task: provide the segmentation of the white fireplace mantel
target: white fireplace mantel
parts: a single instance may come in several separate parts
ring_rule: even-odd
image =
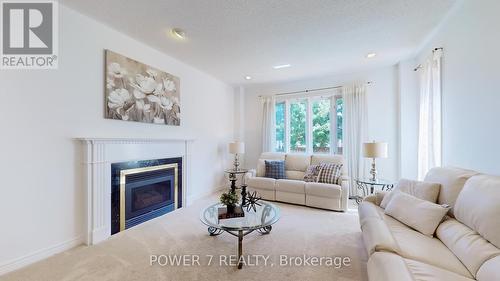
[[[84,168],[86,211],[86,245],[92,245],[111,237],[111,164],[122,162],[155,159],[178,157],[182,157],[183,165],[182,206],[186,206],[186,194],[189,189],[189,177],[191,158],[190,151],[194,139],[156,139],[134,138],[77,138],[83,143],[84,147],[83,164]]]

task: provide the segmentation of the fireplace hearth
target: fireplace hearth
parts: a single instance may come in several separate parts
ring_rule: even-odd
[[[112,191],[111,196],[111,235],[182,207],[182,158],[167,158],[163,159],[124,162],[111,164]]]

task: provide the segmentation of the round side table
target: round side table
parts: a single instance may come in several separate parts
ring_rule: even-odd
[[[394,182],[392,181],[381,179],[374,181],[370,179],[357,179],[355,180],[357,187],[357,189],[362,191],[363,192],[363,196],[357,196],[355,201],[359,204],[363,199],[365,197],[374,193],[375,191],[375,187],[379,186],[382,191],[391,191],[394,187]]]

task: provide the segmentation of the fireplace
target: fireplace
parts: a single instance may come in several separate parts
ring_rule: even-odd
[[[161,159],[115,163],[111,164],[112,191],[111,196],[111,235],[182,207],[182,158],[168,158],[166,159]]]

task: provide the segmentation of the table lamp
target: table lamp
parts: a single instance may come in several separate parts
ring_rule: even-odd
[[[363,156],[366,158],[372,158],[372,163],[370,172],[371,176],[370,180],[375,181],[377,181],[376,158],[387,158],[388,156],[388,144],[385,142],[377,142],[373,141],[373,142],[363,144]]]
[[[229,153],[234,154],[235,156],[233,166],[234,166],[234,170],[238,171],[240,163],[239,162],[239,154],[243,154],[245,151],[245,147],[244,142],[234,141],[236,142],[229,143]]]

